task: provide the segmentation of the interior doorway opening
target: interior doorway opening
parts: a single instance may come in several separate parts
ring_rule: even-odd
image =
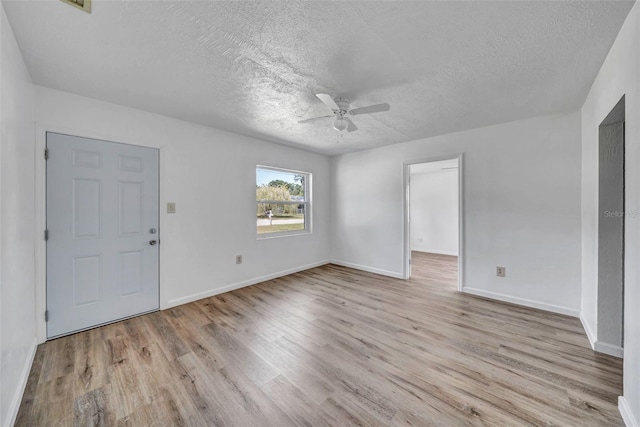
[[[445,158],[441,158],[406,164],[405,174],[406,186],[405,259],[406,263],[405,278],[413,278],[444,285],[457,290],[461,289],[460,267],[461,263],[461,156],[456,155]]]
[[[598,275],[597,350],[620,357],[623,355],[624,319],[624,265],[625,217],[637,215],[637,212],[627,212],[625,204],[625,100],[624,95],[599,126],[599,182],[598,251]]]

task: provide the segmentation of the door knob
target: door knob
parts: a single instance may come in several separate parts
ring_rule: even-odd
[[[152,246],[157,244],[157,241],[156,240],[153,240],[149,241],[149,244],[152,245]]]

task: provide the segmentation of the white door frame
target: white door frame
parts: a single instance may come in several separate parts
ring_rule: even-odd
[[[166,221],[165,212],[161,207],[165,205],[164,186],[164,175],[165,149],[154,145],[128,141],[129,138],[121,135],[106,134],[85,129],[71,129],[58,126],[36,123],[35,128],[35,232],[36,239],[35,244],[35,284],[36,330],[37,338],[39,345],[47,340],[46,323],[44,315],[46,308],[46,279],[47,275],[46,262],[46,243],[44,239],[44,231],[46,227],[46,161],[44,157],[44,151],[46,147],[46,136],[47,132],[63,134],[105,141],[158,149],[159,153],[159,209],[160,233],[162,237]],[[163,245],[159,244],[159,278],[160,310],[166,309],[166,298],[163,283],[163,260],[164,256]]]
[[[403,276],[405,280],[410,278],[411,267],[410,262],[411,257],[410,240],[410,165],[458,159],[458,254],[458,291],[462,292],[464,287],[464,258],[465,254],[464,237],[464,185],[463,177],[464,173],[463,153],[457,153],[448,155],[438,156],[404,162],[403,167],[404,190],[403,195],[403,228],[404,250],[403,258],[404,264],[404,269]]]

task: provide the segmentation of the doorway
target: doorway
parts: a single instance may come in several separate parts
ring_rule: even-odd
[[[461,155],[431,159],[418,162],[405,164],[405,201],[405,279],[414,278],[448,286],[452,289],[461,290],[461,240],[462,235],[461,176]]]
[[[598,282],[597,347],[607,353],[621,357],[623,353],[624,321],[624,265],[625,219],[627,215],[625,204],[625,100],[624,95],[599,126],[599,182],[598,249]]]
[[[159,154],[157,149],[147,148],[48,132],[46,138],[47,155],[46,170],[46,305],[47,339],[54,338],[125,318],[159,309]]]

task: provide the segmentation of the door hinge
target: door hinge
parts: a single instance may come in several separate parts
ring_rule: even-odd
[[[48,322],[49,318],[49,311],[47,310],[45,310],[44,316],[45,318],[45,322]]]
[[[45,148],[44,153],[44,159],[47,160],[48,160],[49,156],[49,152],[48,148]]]
[[[44,232],[44,240],[47,241],[49,240],[49,233],[48,229],[45,229]]]
[[[412,261],[410,258],[409,260],[409,265],[413,264],[412,263]]]

